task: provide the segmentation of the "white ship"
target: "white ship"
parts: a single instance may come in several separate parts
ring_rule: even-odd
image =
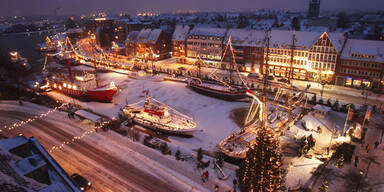
[[[128,116],[128,119],[133,121],[133,122],[146,128],[152,129],[152,130],[170,134],[187,135],[192,136],[196,129],[196,124],[193,119],[183,114],[156,100],[152,98],[147,94],[146,99],[134,104],[126,105],[122,111],[124,115]],[[142,107],[139,105],[143,103]]]

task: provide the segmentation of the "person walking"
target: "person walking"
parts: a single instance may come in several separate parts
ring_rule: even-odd
[[[379,141],[376,141],[375,144],[375,148],[374,146],[375,150],[378,146],[379,144]]]

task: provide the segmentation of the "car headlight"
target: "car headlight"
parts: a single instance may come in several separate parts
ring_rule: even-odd
[[[91,182],[86,183],[89,185],[87,186],[91,186]]]
[[[84,191],[84,187],[80,187],[81,191]]]

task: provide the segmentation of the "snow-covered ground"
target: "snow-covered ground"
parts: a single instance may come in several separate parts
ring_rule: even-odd
[[[151,97],[166,104],[180,112],[194,118],[198,131],[196,131],[193,138],[186,138],[174,136],[169,137],[171,142],[183,147],[194,149],[201,147],[207,150],[213,150],[219,142],[239,128],[229,117],[232,110],[236,108],[249,106],[249,103],[239,102],[230,102],[217,99],[199,94],[190,89],[183,83],[167,81],[160,82],[156,82],[149,80],[139,80],[131,79],[126,75],[114,73],[104,73],[99,75],[101,80],[105,82],[113,81],[120,89],[113,99],[113,103],[83,102],[63,95],[56,92],[47,93],[66,102],[73,102],[91,110],[97,113],[105,115],[109,117],[117,117],[121,108],[128,104],[135,103],[145,98],[143,91],[149,89]]]

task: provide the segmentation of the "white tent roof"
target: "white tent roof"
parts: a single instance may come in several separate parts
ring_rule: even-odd
[[[103,118],[87,111],[83,110],[78,110],[74,113],[77,115],[83,118],[85,118],[94,122],[96,122],[100,119],[101,119]]]

